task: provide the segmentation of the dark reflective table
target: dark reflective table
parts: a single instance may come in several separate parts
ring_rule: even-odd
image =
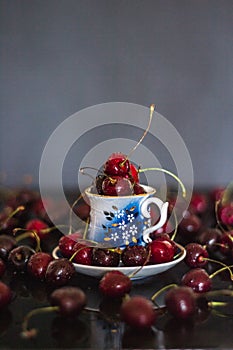
[[[37,308],[49,305],[48,298],[49,292],[47,284],[35,281],[26,274],[14,274],[7,270],[2,279],[10,286],[14,294],[13,300],[9,306],[0,312],[0,348],[6,349],[135,349],[233,349],[233,310],[231,298],[226,299],[231,302],[224,308],[216,308],[200,315],[195,321],[179,321],[166,314],[158,318],[153,327],[149,330],[142,332],[135,331],[126,326],[116,318],[104,315],[99,312],[100,306],[104,307],[103,299],[99,292],[98,287],[99,280],[93,277],[82,275],[77,273],[69,284],[82,288],[87,295],[87,305],[90,311],[83,311],[79,317],[71,320],[63,319],[56,312],[36,315],[29,321],[29,326],[38,329],[38,335],[30,339],[24,339],[20,336],[23,319],[28,312]],[[179,284],[182,276],[188,269],[184,262],[182,262],[170,270],[161,274],[134,281],[130,295],[142,295],[149,298],[157,291],[168,284],[175,283]],[[229,278],[229,274],[225,271],[214,278],[213,283],[213,289],[232,289],[232,283]],[[61,233],[54,231],[43,243],[42,250],[51,252],[57,246]],[[164,305],[163,294],[157,300],[159,305]],[[111,303],[104,308],[109,312],[115,305]]]

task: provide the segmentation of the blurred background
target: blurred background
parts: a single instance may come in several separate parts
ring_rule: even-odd
[[[155,103],[158,112],[171,122],[183,139],[190,153],[193,165],[195,186],[200,187],[225,186],[233,179],[233,135],[233,0],[55,0],[0,0],[0,75],[1,79],[0,98],[0,171],[2,183],[11,186],[16,186],[32,180],[33,185],[37,185],[41,155],[47,141],[52,133],[61,122],[76,112],[93,105],[109,102],[128,102],[146,106]],[[72,187],[73,178],[67,170],[65,182]]]

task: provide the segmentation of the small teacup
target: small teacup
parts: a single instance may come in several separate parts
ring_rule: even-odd
[[[165,224],[167,217],[168,202],[163,202],[161,199],[154,197],[156,190],[149,186],[141,185],[146,192],[145,194],[122,196],[105,196],[94,193],[94,187],[90,187],[85,190],[85,194],[88,198],[91,209],[90,214],[90,222],[89,227],[84,238],[95,243],[100,246],[107,247],[119,247],[133,243],[134,244],[140,242],[142,245],[151,241],[149,234],[160,228]],[[152,203],[156,205],[160,212],[160,220],[155,225],[151,226],[151,218],[149,206]]]

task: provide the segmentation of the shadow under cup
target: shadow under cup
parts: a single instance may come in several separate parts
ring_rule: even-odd
[[[163,226],[167,219],[167,215],[168,203],[161,200],[155,197],[156,190],[153,187],[141,185],[147,193],[143,194],[126,196],[105,196],[94,193],[94,187],[89,187],[85,190],[85,194],[87,197],[91,208],[90,215],[90,223],[85,238],[86,239],[100,246],[108,248],[111,247],[118,247],[130,244],[144,244],[150,241],[149,234],[154,231]],[[149,207],[151,203],[155,203],[160,211],[160,221],[151,227],[151,219]]]

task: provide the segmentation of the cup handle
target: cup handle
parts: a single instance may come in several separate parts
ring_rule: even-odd
[[[154,204],[159,208],[160,212],[160,218],[159,222],[152,226],[144,230],[143,234],[143,238],[144,242],[148,243],[152,241],[150,237],[149,238],[150,233],[151,233],[164,225],[167,219],[168,206],[169,204],[168,202],[164,202],[158,198],[150,197],[152,198],[148,198],[142,203],[141,208],[142,215],[146,218],[151,218],[150,213],[148,210],[148,206],[153,203]]]

